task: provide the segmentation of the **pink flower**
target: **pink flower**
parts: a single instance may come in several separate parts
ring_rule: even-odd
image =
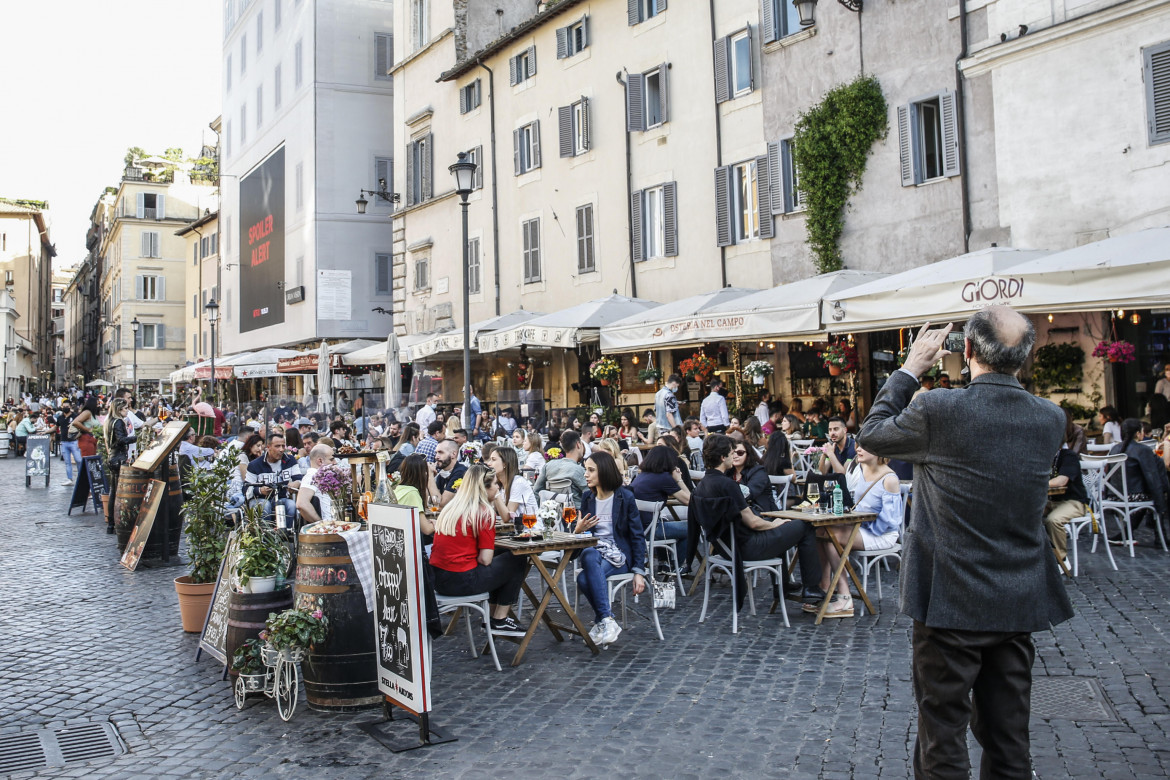
[[[312,617],[319,620],[323,617],[323,613],[321,610],[317,610],[312,613]]]

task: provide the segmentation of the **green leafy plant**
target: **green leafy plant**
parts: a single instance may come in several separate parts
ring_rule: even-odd
[[[660,380],[662,376],[662,372],[659,368],[650,367],[638,370],[638,379],[644,382],[651,382]]]
[[[266,629],[260,637],[275,649],[298,648],[307,648],[324,641],[327,634],[328,620],[319,608],[313,611],[301,609],[289,609],[279,613],[270,613],[266,625]]]
[[[796,124],[793,142],[794,157],[807,211],[806,228],[818,272],[825,273],[842,269],[842,264],[838,242],[843,229],[845,207],[851,194],[860,188],[869,153],[874,143],[886,136],[888,128],[886,101],[876,77],[868,76],[830,90],[818,104],[801,115]]]
[[[182,507],[191,569],[190,576],[192,582],[197,584],[214,582],[218,576],[230,528],[223,511],[227,498],[228,485],[236,465],[226,456],[215,460],[210,469],[191,469],[187,477],[187,498]]]
[[[273,577],[287,570],[291,557],[287,547],[281,537],[264,520],[265,508],[258,503],[245,508],[239,531],[239,544],[240,556],[237,568],[241,585],[247,585],[252,577]]]
[[[1074,420],[1091,420],[1095,417],[1096,413],[1094,408],[1076,403],[1067,399],[1062,399],[1059,404],[1063,408],[1068,410],[1071,414]]]
[[[1062,342],[1047,344],[1037,349],[1033,364],[1032,380],[1038,392],[1043,392],[1050,389],[1080,391],[1083,367],[1085,360],[1085,352],[1078,344]]]
[[[248,639],[236,649],[233,656],[231,669],[239,674],[246,675],[262,674],[266,670],[261,655],[261,649],[263,642],[257,639]]]

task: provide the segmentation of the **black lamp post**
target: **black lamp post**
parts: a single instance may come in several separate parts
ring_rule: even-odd
[[[466,152],[460,152],[456,163],[449,166],[450,172],[454,175],[456,183],[455,191],[461,199],[462,219],[462,244],[463,258],[462,267],[463,289],[463,362],[464,384],[463,422],[465,428],[471,429],[473,425],[469,418],[471,394],[470,361],[469,281],[468,197],[473,190],[474,180],[477,164],[467,160]]]
[[[211,327],[211,394],[213,401],[215,397],[216,383],[215,367],[216,337],[215,327],[218,320],[218,312],[219,306],[213,297],[205,306],[205,310],[208,321]]]
[[[132,377],[132,383],[133,393],[136,397],[138,391],[137,368],[137,351],[141,324],[136,317],[130,322],[133,334],[133,354]]]

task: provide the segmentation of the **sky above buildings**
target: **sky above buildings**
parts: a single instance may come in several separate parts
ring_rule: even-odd
[[[48,200],[51,211],[51,238],[57,249],[56,268],[65,268],[83,260],[90,211],[105,187],[119,184],[126,149],[132,145],[160,155],[167,147],[182,147],[187,154],[196,155],[202,143],[214,143],[215,135],[207,126],[219,114],[222,28],[221,4],[215,0],[37,0],[33,2],[0,2],[0,69],[0,197]]]

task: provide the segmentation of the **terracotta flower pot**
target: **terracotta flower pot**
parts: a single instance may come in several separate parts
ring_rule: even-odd
[[[210,605],[216,583],[192,583],[189,576],[185,575],[175,579],[174,583],[178,597],[183,631],[190,633],[198,633],[202,631]]]
[[[604,386],[609,386],[610,382],[610,380],[608,379],[604,379],[604,378],[599,380],[601,385]]]
[[[831,376],[837,376],[841,375],[842,371],[841,367],[832,365],[828,367],[828,369]]]

